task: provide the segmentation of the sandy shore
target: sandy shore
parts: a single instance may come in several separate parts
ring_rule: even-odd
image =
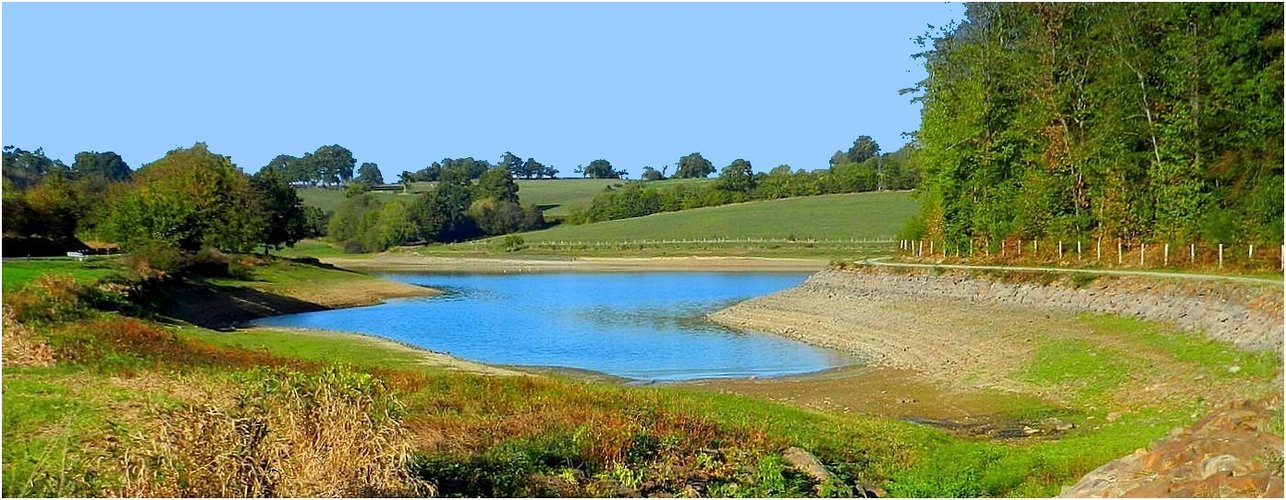
[[[658,271],[779,271],[812,272],[826,268],[830,262],[820,259],[740,257],[669,257],[635,258],[584,257],[566,258],[505,258],[439,257],[399,254],[383,254],[367,258],[353,258],[335,257],[323,259],[323,262],[343,268],[372,271],[481,272],[507,273],[520,272],[605,272]]]

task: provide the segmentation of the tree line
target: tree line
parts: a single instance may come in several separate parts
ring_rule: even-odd
[[[430,190],[417,196],[409,202],[398,199],[381,200],[372,193],[350,191],[329,222],[327,236],[349,252],[374,252],[409,243],[447,242],[535,229],[543,225],[543,214],[534,206],[522,207],[519,203],[518,186],[510,169],[502,165],[491,167],[478,176],[476,184],[471,180],[471,163],[445,166],[435,178],[437,184]]]
[[[4,231],[7,237],[44,239],[70,244],[80,235],[115,242],[127,251],[162,247],[178,251],[195,251],[205,246],[233,252],[278,248],[317,234],[323,216],[318,208],[304,207],[294,189],[276,169],[266,169],[251,177],[235,166],[228,157],[210,152],[203,142],[190,147],[174,149],[160,159],[133,171],[114,153],[81,153],[70,169],[61,167],[59,161],[48,159],[40,149],[32,152],[10,147],[4,149]]]
[[[577,224],[636,217],[657,213],[751,201],[826,194],[909,189],[916,187],[919,181],[919,173],[913,158],[916,146],[910,143],[895,152],[881,154],[877,143],[868,136],[860,136],[848,151],[839,151],[832,157],[829,169],[813,171],[794,170],[788,165],[780,165],[765,173],[755,173],[749,160],[738,159],[721,169],[715,182],[704,184],[684,184],[649,186],[647,182],[665,180],[664,169],[659,171],[649,166],[644,168],[642,183],[631,183],[620,189],[611,188],[593,198],[588,206],[572,212],[567,219],[568,223]],[[715,171],[713,164],[697,152],[680,157],[674,178],[705,178]]]
[[[1280,4],[1181,3],[976,4],[968,4],[964,21],[920,38],[928,77],[911,91],[923,102],[922,128],[915,134],[925,181],[920,189],[925,202],[922,215],[908,229],[908,237],[944,240],[952,244],[997,242],[1005,238],[1119,238],[1130,241],[1282,242],[1283,221],[1282,12]]]

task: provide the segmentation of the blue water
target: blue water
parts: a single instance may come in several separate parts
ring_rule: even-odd
[[[795,273],[647,273],[468,275],[464,274],[390,274],[387,278],[444,290],[444,296],[395,300],[375,306],[280,316],[256,321],[257,325],[315,328],[369,333],[484,363],[567,367],[592,370],[637,380],[679,380],[722,377],[775,376],[812,372],[852,363],[850,357],[773,335],[737,332],[708,322],[703,315],[742,300],[798,285],[807,275]]]

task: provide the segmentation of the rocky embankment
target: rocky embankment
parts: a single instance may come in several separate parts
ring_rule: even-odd
[[[1269,402],[1242,401],[1227,404],[1204,418],[1188,429],[1177,429],[1168,436],[1128,456],[1112,461],[1084,476],[1079,482],[1063,491],[1061,497],[1250,497],[1281,498],[1283,494],[1282,461],[1282,440],[1269,430],[1274,420],[1280,423],[1281,415],[1272,410],[1280,407],[1280,400]]]

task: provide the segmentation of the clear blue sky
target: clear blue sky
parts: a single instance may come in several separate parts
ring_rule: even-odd
[[[116,151],[135,169],[172,149],[202,140],[250,173],[281,153],[297,155],[336,142],[352,150],[359,161],[378,162],[387,179],[446,157],[470,156],[495,161],[506,150],[559,167],[563,176],[599,157],[637,177],[645,165],[675,164],[679,156],[698,150],[720,168],[740,156],[762,172],[784,162],[798,168],[822,168],[835,150],[847,148],[858,135],[871,135],[889,152],[906,142],[900,134],[918,128],[919,108],[897,92],[923,77],[911,38],[962,16],[962,5],[939,3],[897,4],[3,4],[3,144],[44,151],[70,164],[76,151]]]

